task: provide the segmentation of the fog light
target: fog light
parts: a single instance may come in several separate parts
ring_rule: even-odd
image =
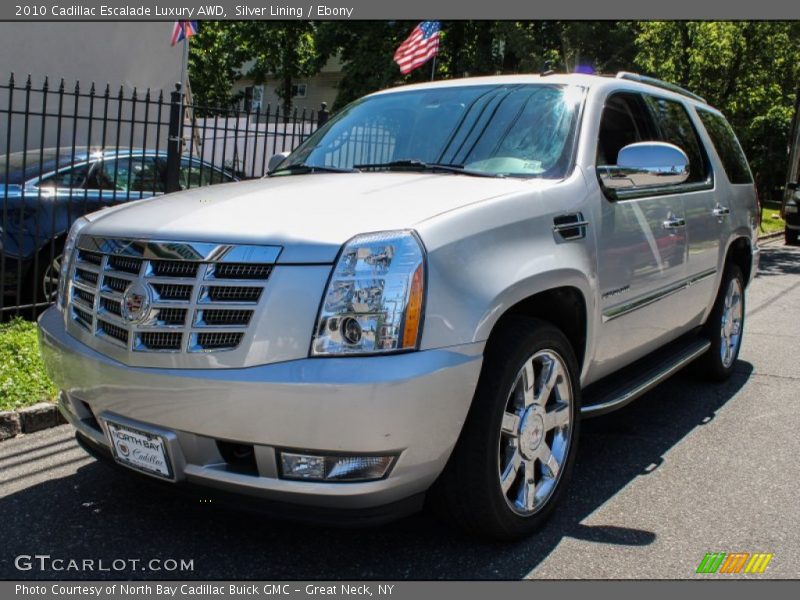
[[[395,456],[327,456],[309,455],[281,452],[282,477],[288,479],[295,479],[319,481],[364,481],[381,479],[385,476],[393,462]]]

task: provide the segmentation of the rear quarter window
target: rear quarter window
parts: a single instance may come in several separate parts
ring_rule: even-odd
[[[733,184],[752,184],[753,180],[746,158],[732,128],[725,118],[718,114],[702,109],[696,110],[718,154],[729,181]]]

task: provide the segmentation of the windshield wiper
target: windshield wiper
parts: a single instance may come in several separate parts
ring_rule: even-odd
[[[325,173],[349,173],[358,172],[358,168],[341,168],[326,166],[311,165],[302,163],[297,163],[278,168],[267,174],[270,176],[284,171],[292,173],[314,173],[318,172]]]
[[[422,171],[441,171],[479,177],[501,177],[501,175],[465,169],[464,165],[447,163],[430,163],[415,159],[401,159],[382,163],[360,164],[354,166],[356,170],[375,169],[386,169],[390,170],[394,168],[403,169],[410,169]]]

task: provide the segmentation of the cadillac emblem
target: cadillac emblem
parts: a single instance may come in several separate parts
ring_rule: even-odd
[[[134,323],[140,323],[148,317],[151,302],[149,286],[139,281],[135,281],[130,284],[123,293],[121,308],[123,318],[129,322]]]

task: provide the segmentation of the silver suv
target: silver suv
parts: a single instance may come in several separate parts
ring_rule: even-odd
[[[693,360],[703,361],[702,373],[718,381],[730,376],[741,345],[746,287],[757,269],[756,196],[749,167],[733,132],[721,114],[692,93],[633,73],[610,77],[579,75],[508,76],[444,81],[377,92],[347,106],[273,170],[267,179],[202,188],[102,210],[76,222],[68,238],[58,304],[40,318],[41,346],[49,372],[61,390],[60,405],[85,449],[154,478],[255,503],[305,519],[376,521],[417,511],[426,498],[452,521],[474,533],[508,540],[526,535],[542,524],[564,493],[575,458],[581,418],[620,408]]]

